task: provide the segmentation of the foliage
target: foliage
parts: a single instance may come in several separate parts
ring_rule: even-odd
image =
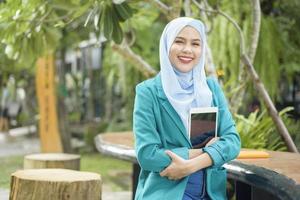
[[[289,132],[295,144],[299,151],[300,151],[300,133],[299,135],[300,127],[300,120],[294,119],[287,113],[288,114],[286,114],[282,116],[283,120],[286,125]]]
[[[31,64],[37,56],[44,54],[47,49],[53,49],[53,45],[56,45],[60,36],[60,33],[57,27],[61,20],[57,19],[60,17],[57,12],[53,12],[54,8],[53,6],[49,5],[48,1],[19,1],[21,0],[14,1],[10,0],[5,3],[0,4],[0,34],[1,42],[6,45],[5,52],[8,58]],[[46,17],[47,17],[56,21],[46,22]],[[54,28],[48,28],[52,26]]]
[[[277,14],[275,18],[276,22],[282,37],[281,37],[284,47],[284,51],[282,51],[283,57],[283,61],[281,65],[282,72],[286,74],[287,80],[291,83],[293,75],[297,72],[300,72],[299,62],[300,64],[300,53],[299,49],[300,43],[300,38],[298,33],[300,32],[300,18],[299,9],[300,5],[298,0],[282,1],[282,0],[273,5],[273,13]]]
[[[123,32],[121,28],[120,23],[125,21],[132,17],[134,10],[130,7],[126,1],[124,1],[120,3],[111,3],[114,1],[95,1],[93,7],[94,8],[90,11],[85,23],[85,26],[89,21],[93,20],[89,18],[91,18],[92,15],[94,24],[96,30],[99,30],[99,32],[103,32],[105,37],[109,40],[109,39],[113,39],[116,43],[120,44],[122,42],[123,36]]]
[[[281,81],[289,82],[290,85],[296,72],[300,72],[299,62],[300,64],[300,50],[299,52],[300,41],[297,33],[300,31],[300,16],[298,11],[300,6],[299,1],[295,0],[289,1],[262,1],[261,4],[263,14],[261,32],[257,54],[255,61],[255,66],[273,100],[280,101],[282,96],[278,95]]]
[[[35,59],[43,55],[48,52],[51,52],[57,48],[59,40],[70,23],[77,19],[80,21],[80,17],[85,16],[86,19],[84,25],[86,26],[93,16],[95,30],[98,34],[103,33],[105,37],[109,40],[112,38],[116,43],[121,43],[123,38],[123,34],[120,23],[125,21],[133,15],[134,11],[125,1],[121,3],[116,1],[116,4],[112,1],[99,0],[91,1],[87,0],[81,1],[77,0],[65,1],[58,0],[48,1],[37,0],[33,1],[9,0],[0,4],[0,38],[2,43],[5,44],[5,53],[9,59],[18,60],[18,62],[32,64],[34,63]],[[85,13],[89,13],[87,17]]]
[[[283,58],[283,52],[284,50],[281,32],[279,30],[274,19],[268,16],[262,17],[262,24],[257,53],[256,59],[255,60],[254,65],[264,84],[273,100],[279,100],[275,98],[279,91],[280,77],[282,71],[280,62]]]
[[[135,85],[145,78],[134,66],[116,52],[114,52],[108,42],[106,45],[104,52],[103,72],[106,78],[106,82],[107,102],[112,102],[113,106],[113,116],[111,122],[113,123],[108,128],[109,131],[116,130],[127,130],[131,128],[133,104],[133,99],[135,92]],[[123,28],[125,33],[125,39],[134,44],[131,47],[133,51],[142,57],[155,68],[159,68],[158,55],[159,37],[156,36],[162,31],[163,25],[158,19],[160,13],[152,7],[143,3],[137,3],[133,5],[133,9],[140,10],[133,17],[123,24]],[[115,127],[118,123],[119,128]],[[153,31],[149,31],[151,28]],[[147,40],[143,39],[147,37]]]
[[[208,42],[213,54],[214,62],[217,68],[217,69],[225,71],[224,82],[226,82],[231,78],[233,78],[235,83],[237,81],[239,70],[239,58],[240,56],[238,34],[236,30],[232,24],[226,19],[222,16],[218,15],[211,15],[208,21],[206,19],[206,23],[210,29],[208,36]],[[249,6],[245,6],[245,4],[233,3],[227,0],[221,2],[223,3],[219,5],[222,10],[227,13],[236,20],[240,25],[244,25],[243,29],[246,36],[245,30],[249,30],[249,22],[252,20],[248,17],[246,18],[242,18],[242,15],[249,15],[250,11]]]
[[[225,74],[222,78],[225,84],[225,91],[228,92],[228,97],[230,97],[237,87],[238,78],[240,71],[240,45],[238,32],[230,22],[222,16],[218,15],[209,15],[208,21],[204,19],[210,30],[208,37],[208,41],[213,53],[214,62],[218,70],[222,70]],[[275,22],[274,18],[262,14],[261,33],[254,65],[259,75],[271,96],[274,100],[275,95],[278,91],[279,76],[281,70],[280,61],[283,48],[282,37]],[[245,36],[246,47],[249,49],[252,24],[252,17],[251,2],[246,3],[241,1],[234,3],[231,1],[226,0],[218,3],[218,7],[229,15],[239,24]],[[272,68],[272,73],[270,73],[270,68]],[[252,85],[251,81],[249,84]]]
[[[269,116],[266,116],[266,111],[264,111],[259,114],[258,109],[254,112],[250,113],[248,117],[241,115],[237,114],[235,115],[236,121],[236,128],[240,135],[242,143],[242,148],[263,149],[283,151],[286,151],[287,149],[278,132],[277,132],[272,120]],[[287,107],[280,112],[279,116],[285,116],[287,112],[293,108]]]
[[[85,125],[84,130],[84,135],[85,147],[81,149],[81,152],[95,152],[96,150],[94,139],[97,135],[105,132],[108,126],[108,123],[103,121],[99,123],[89,123]]]

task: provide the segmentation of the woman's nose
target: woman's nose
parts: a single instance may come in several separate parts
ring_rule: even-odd
[[[192,49],[190,45],[184,45],[182,51],[185,53],[192,53]]]

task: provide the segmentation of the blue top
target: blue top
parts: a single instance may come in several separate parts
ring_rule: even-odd
[[[196,200],[202,200],[206,193],[205,190],[205,189],[204,170],[200,170],[190,175],[188,180],[187,185],[184,192],[183,200],[191,200],[189,199]]]

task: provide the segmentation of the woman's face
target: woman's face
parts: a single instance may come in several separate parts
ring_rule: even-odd
[[[188,72],[192,70],[194,66],[198,63],[202,53],[202,50],[201,45],[202,45],[199,32],[194,28],[190,26],[185,26],[179,33],[176,37],[171,47],[170,46],[169,57],[170,61],[175,68],[181,72]]]

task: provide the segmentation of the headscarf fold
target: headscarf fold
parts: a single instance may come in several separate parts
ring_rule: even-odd
[[[205,69],[204,68],[205,60],[206,40],[205,29],[204,25],[201,21],[186,17],[181,17],[173,20],[167,24],[164,30],[160,39],[160,70],[162,82],[162,86],[167,98],[180,117],[188,134],[188,120],[189,110],[193,107],[210,107],[212,103],[212,94],[207,84],[206,79]],[[179,33],[185,26],[190,26],[196,29],[200,33],[202,50],[201,56],[199,61],[196,65],[190,72],[184,73],[177,70],[173,67],[169,59],[169,52],[174,40]]]

